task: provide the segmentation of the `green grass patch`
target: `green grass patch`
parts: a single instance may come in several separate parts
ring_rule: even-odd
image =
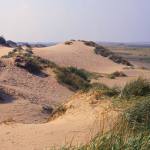
[[[149,129],[150,131],[150,97],[143,97],[145,98],[140,98],[140,101],[139,101],[132,107],[126,110],[126,117],[128,121],[133,128],[137,128],[141,130],[142,129]]]
[[[60,68],[55,70],[56,76],[58,81],[61,83],[68,85],[71,88],[69,89],[76,90],[82,90],[87,89],[90,85],[90,83],[88,79],[88,74],[84,71],[83,70],[71,67],[67,67],[69,68]]]
[[[140,78],[136,79],[138,80],[131,81],[131,82],[126,84],[121,93],[121,98],[126,99],[130,99],[134,97],[143,96],[145,96],[150,95],[150,82],[148,80]]]

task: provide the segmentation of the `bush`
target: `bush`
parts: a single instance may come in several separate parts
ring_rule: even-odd
[[[142,96],[150,95],[150,82],[148,80],[140,78],[139,78],[136,80],[126,84],[121,93],[121,98],[128,99],[133,98],[131,97]]]
[[[115,79],[117,77],[126,77],[127,75],[120,71],[117,71],[113,73],[108,75],[108,78],[113,79]]]
[[[41,71],[45,68],[56,68],[57,66],[56,64],[48,60],[33,55],[32,48],[23,49],[21,46],[19,46],[12,51],[8,53],[9,54],[3,57],[6,58],[14,58],[15,64],[17,66],[23,68],[27,70],[31,73],[35,74],[39,73],[43,73]]]
[[[97,99],[101,98],[102,94],[104,96],[112,97],[117,96],[120,94],[120,89],[116,87],[110,88],[107,86],[103,84],[99,83],[93,83],[90,88],[90,90],[94,91],[96,94],[96,99]]]
[[[132,64],[123,58],[110,51],[110,50],[102,46],[98,45],[97,45],[94,50],[95,54],[100,55],[104,57],[107,57],[111,60],[116,63],[125,65],[130,66],[134,66]]]
[[[91,87],[91,90],[96,91],[108,90],[110,88],[104,84],[100,83],[93,83]]]
[[[65,68],[58,68],[60,69],[56,69],[55,73],[56,73],[57,80],[61,83],[68,85],[72,90],[79,90],[88,88],[90,85],[88,80],[86,80],[84,75],[83,74],[85,73],[82,73],[76,69],[74,70],[75,69]]]
[[[40,73],[42,69],[42,67],[40,63],[40,62],[35,59],[31,59],[27,61],[26,60],[24,68],[30,72],[33,73]]]
[[[95,42],[91,41],[83,41],[83,40],[81,41],[85,43],[84,44],[88,46],[95,47],[97,44]]]
[[[88,80],[91,74],[87,71],[83,69],[78,69],[74,67],[69,67],[66,69],[70,72],[75,74],[79,76],[85,80],[89,81]]]
[[[150,97],[147,97],[143,99],[134,106],[126,111],[126,117],[128,121],[132,127],[137,128],[141,128],[141,127],[145,129],[150,129]]]
[[[72,45],[74,43],[71,41],[67,41],[66,40],[65,45]]]

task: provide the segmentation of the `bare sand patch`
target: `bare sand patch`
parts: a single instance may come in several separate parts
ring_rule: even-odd
[[[52,121],[44,124],[40,124],[36,125],[34,124],[18,124],[0,125],[0,144],[2,149],[7,150],[11,149],[14,150],[23,150],[32,149],[41,150],[50,149],[53,145],[58,147],[67,144],[77,145],[78,144],[84,144],[90,141],[90,139],[96,135],[100,130],[107,131],[112,127],[119,113],[110,109],[111,103],[110,101],[106,100],[99,101],[96,105],[92,105],[91,102],[94,98],[92,96],[77,94],[72,97],[68,103],[66,104],[67,108],[67,112],[63,115]]]

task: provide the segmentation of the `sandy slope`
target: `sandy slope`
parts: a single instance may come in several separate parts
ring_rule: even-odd
[[[54,46],[43,48],[38,48],[33,50],[35,54],[39,56],[50,60],[55,62],[56,63],[61,66],[74,66],[76,67],[85,69],[92,72],[106,73],[110,73],[115,71],[118,70],[123,70],[121,69],[125,66],[118,64],[117,64],[108,59],[94,53],[94,48],[92,47],[87,46],[82,42],[76,41],[71,45],[59,44]]]
[[[61,146],[68,143],[77,144],[83,144],[89,141],[97,132],[101,130],[106,131],[112,127],[118,115],[117,111],[110,110],[111,102],[106,100],[96,101],[95,105],[90,103],[95,99],[91,96],[84,94],[77,94],[71,98],[71,100],[65,105],[68,109],[66,113],[55,120],[48,123],[35,125],[36,124],[12,124],[6,125],[4,124],[0,126],[0,145],[2,150],[44,150],[49,149],[53,146]]]
[[[146,79],[150,80],[150,70],[136,69],[124,69],[123,72],[128,76],[126,77],[118,77],[114,79],[110,79],[107,77],[102,77],[96,80],[91,81],[94,82],[99,82],[104,84],[110,87],[114,87],[115,86],[119,87],[123,87],[127,84],[126,83],[132,82],[131,81],[135,80],[140,77]]]
[[[2,97],[6,100],[4,104],[0,104],[0,111],[1,109],[0,118],[0,122],[10,119],[10,118],[18,122],[31,123],[43,122],[48,116],[43,114],[42,111],[42,106],[45,105],[53,105],[61,103],[73,94],[74,93],[67,88],[59,84],[52,73],[50,73],[50,76],[46,77],[42,77],[34,75],[30,73],[23,69],[14,66],[12,61],[11,60],[7,60],[3,61],[6,66],[4,67],[0,67],[0,89],[5,91],[7,93]]]
[[[1,57],[8,54],[9,52],[13,50],[13,48],[6,47],[0,46],[0,57]]]

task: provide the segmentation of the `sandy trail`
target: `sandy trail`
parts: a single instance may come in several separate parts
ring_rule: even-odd
[[[44,150],[49,149],[53,146],[57,146],[57,147],[68,144],[72,143],[72,145],[80,144],[84,144],[90,141],[90,139],[98,133],[101,129],[106,131],[111,128],[116,120],[118,113],[110,109],[111,103],[110,101],[104,100],[97,102],[97,104],[90,104],[94,98],[85,94],[80,95],[77,94],[71,98],[71,100],[65,105],[68,109],[66,113],[62,116],[48,123],[42,124],[7,124],[9,125],[4,124],[0,125],[0,141],[1,149],[4,150]]]
[[[84,69],[92,72],[107,73],[111,73],[117,70],[123,70],[121,69],[125,66],[124,65],[113,63],[110,59],[103,57],[100,55],[96,55],[94,52],[94,47],[90,47],[85,45],[83,42],[76,41],[71,45],[59,44],[54,46],[43,48],[37,48],[33,50],[35,54],[39,56],[50,60],[61,66],[72,66]]]

